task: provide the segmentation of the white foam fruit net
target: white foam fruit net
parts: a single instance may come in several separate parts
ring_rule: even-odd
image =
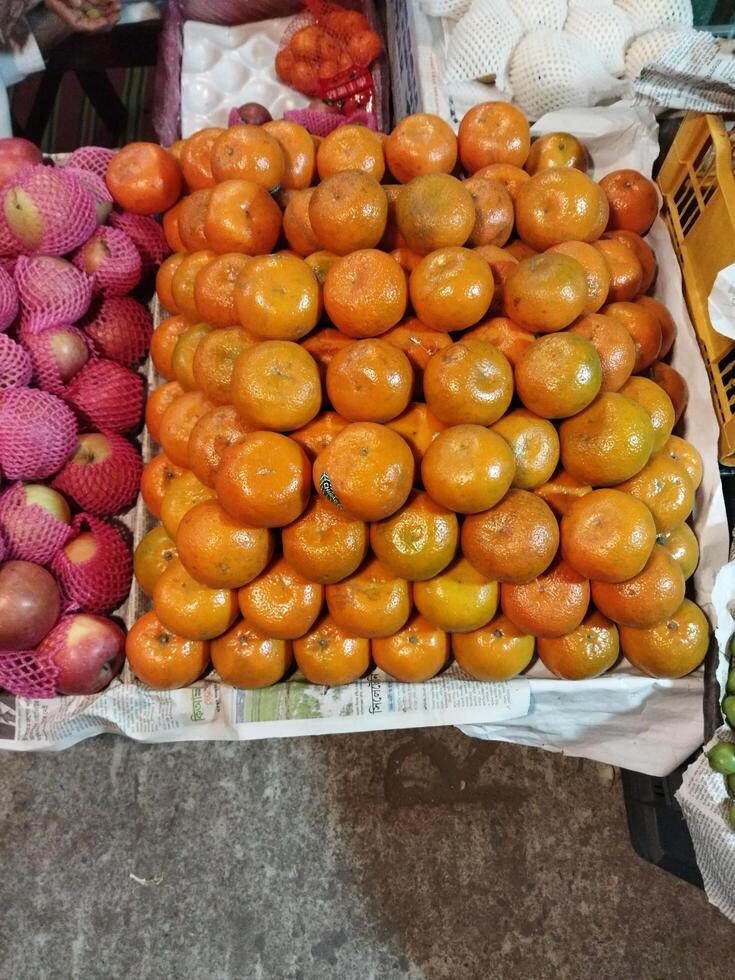
[[[615,0],[616,6],[627,14],[632,23],[635,36],[662,27],[678,26],[693,27],[693,13],[691,0]]]
[[[666,29],[659,28],[641,35],[633,40],[626,50],[624,73],[626,78],[635,79],[646,65],[654,61],[664,52],[678,44],[683,38],[688,38],[693,42],[701,36],[699,32],[692,29],[671,27]]]
[[[446,59],[445,78],[446,82],[459,82],[474,79],[494,77],[499,87],[506,90],[508,86],[507,67],[514,48],[523,36],[524,28],[506,0],[472,0],[469,10],[461,19],[452,33]]]
[[[530,30],[539,27],[545,27],[558,30],[562,29],[568,14],[568,0],[520,0],[507,0],[509,6],[516,15],[525,29]]]
[[[469,9],[471,5],[471,0],[420,0],[421,9],[429,16],[438,17],[456,20],[462,17]]]
[[[612,74],[618,75],[623,72],[625,50],[634,33],[633,23],[625,12],[613,4],[598,3],[594,5],[583,0],[571,0],[567,19],[564,25],[564,32],[591,46],[600,56],[604,68]]]

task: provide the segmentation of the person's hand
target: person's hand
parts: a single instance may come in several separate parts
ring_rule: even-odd
[[[95,3],[88,0],[44,0],[45,7],[67,25],[72,31],[86,33],[95,33],[111,29],[118,22],[121,6],[119,0],[99,0]]]

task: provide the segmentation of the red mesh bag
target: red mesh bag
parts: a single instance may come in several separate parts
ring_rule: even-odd
[[[65,167],[64,171],[68,176],[72,176],[92,197],[95,203],[96,215],[98,224],[103,224],[107,219],[112,209],[113,203],[112,195],[108,188],[105,179],[92,171],[69,167]]]
[[[77,423],[73,411],[53,394],[41,390],[26,388],[12,388],[0,394],[0,467],[7,479],[14,480],[40,480],[52,475],[63,465],[75,449],[77,436]]]
[[[18,313],[19,307],[18,292],[11,273],[4,268],[0,267],[0,331],[6,330],[14,321]]]
[[[301,125],[311,133],[324,137],[337,128],[344,125],[362,125],[372,130],[377,130],[377,124],[375,114],[364,110],[358,110],[348,115],[325,112],[308,108],[289,110],[285,111],[283,115],[284,119],[295,122]]]
[[[60,670],[49,656],[30,650],[28,651],[0,651],[0,688],[20,697],[39,699],[48,699],[56,697],[56,681]]]
[[[82,534],[90,534],[97,547],[91,557],[79,562],[72,562],[64,549],[59,550],[52,561],[51,568],[67,601],[67,611],[81,610],[101,614],[114,610],[128,595],[132,581],[133,563],[131,549],[120,531],[111,525],[89,514],[81,513],[74,518],[72,540]]]
[[[53,353],[52,344],[55,338],[61,333],[80,340],[79,349],[86,348],[86,359],[82,361],[82,353],[78,357],[79,370],[89,358],[92,344],[81,330],[69,324],[60,324],[56,326],[37,329],[32,325],[24,324],[20,331],[20,339],[29,353],[37,383],[41,388],[54,394],[63,394],[75,373],[61,372],[57,361]]]
[[[104,180],[109,163],[116,151],[107,147],[91,146],[85,146],[75,150],[69,155],[64,168],[76,168],[94,173]]]
[[[97,217],[94,199],[84,187],[63,169],[34,164],[24,168],[0,191],[0,203],[17,250],[27,254],[62,255],[79,246],[91,235],[97,225]]]
[[[23,484],[18,482],[8,488],[0,497],[0,526],[3,530],[9,558],[29,561],[43,565],[48,563],[73,533],[70,525],[54,516],[47,510],[37,504],[29,504],[26,499]]]
[[[105,357],[110,358],[130,367],[134,366],[144,359],[147,354],[153,329],[152,318],[147,308],[132,297],[104,297],[80,324],[91,339],[97,352]]]
[[[0,391],[9,388],[26,387],[30,382],[33,376],[33,370],[31,358],[27,350],[18,343],[5,334],[0,334]]]
[[[170,253],[170,249],[166,241],[161,225],[152,217],[148,215],[140,215],[124,211],[120,212],[112,211],[108,219],[108,224],[125,232],[135,245],[140,255],[144,271],[149,271],[157,268]]]
[[[107,457],[98,461],[80,459],[80,448],[55,477],[51,485],[67,496],[83,510],[98,516],[111,516],[133,503],[136,497],[142,469],[142,461],[139,453],[129,441],[116,433],[104,433],[105,438],[109,441],[111,451]]]
[[[23,312],[32,320],[33,328],[40,329],[60,323],[75,322],[87,312],[92,298],[93,280],[65,259],[46,256],[25,257],[20,256],[15,267],[14,276]]]
[[[142,418],[144,394],[143,379],[139,374],[112,360],[101,359],[91,361],[74,377],[65,394],[66,399],[90,427],[96,430],[123,433],[131,431],[138,427]]]
[[[141,257],[135,245],[125,232],[108,226],[102,226],[73,254],[72,261],[76,267],[93,277],[93,291],[115,296],[123,296],[132,291],[140,280],[142,269]]]

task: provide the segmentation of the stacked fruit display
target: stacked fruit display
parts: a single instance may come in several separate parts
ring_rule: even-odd
[[[38,150],[23,140],[0,140],[0,331],[0,403],[0,563],[0,686],[18,694],[49,697],[58,692],[84,694],[100,691],[124,663],[124,630],[101,614],[110,613],[127,597],[132,579],[132,547],[122,531],[102,518],[117,514],[136,499],[142,465],[139,449],[126,437],[140,426],[143,408],[143,380],[133,368],[145,358],[153,325],[146,306],[127,294],[163,260],[168,250],[159,225],[151,217],[115,210],[103,177],[113,151],[89,147],[74,152],[63,166],[44,165]]]
[[[243,688],[272,684],[295,663],[314,684],[344,684],[361,676],[373,662],[399,680],[425,681],[453,658],[474,679],[512,678],[537,656],[559,678],[582,679],[607,671],[620,655],[653,676],[679,677],[700,665],[708,644],[708,624],[685,590],[699,557],[689,518],[703,470],[696,449],[672,431],[686,407],[686,383],[666,361],[677,330],[663,305],[648,295],[657,273],[656,256],[643,238],[659,210],[655,186],[636,171],[617,171],[597,183],[588,176],[586,149],[569,134],[551,134],[531,143],[527,120],[507,103],[486,103],[469,111],[456,134],[440,118],[422,113],[402,120],[387,138],[358,126],[343,126],[321,141],[289,121],[203,130],[167,151],[145,145],[129,146],[111,163],[107,180],[118,203],[164,210],[164,230],[173,251],[156,277],[159,299],[170,315],[154,330],[150,355],[164,382],[149,398],[145,422],[161,450],[142,472],[142,499],[160,523],[136,551],[136,576],[154,605],[129,631],[127,657],[139,678],[157,688],[189,684],[213,663],[223,680]]]
[[[707,753],[708,760],[712,769],[725,777],[726,788],[730,800],[727,810],[728,817],[731,827],[735,831],[735,743],[728,741],[718,741]],[[722,710],[726,723],[731,729],[735,730],[735,665],[729,671],[724,698],[722,704]]]

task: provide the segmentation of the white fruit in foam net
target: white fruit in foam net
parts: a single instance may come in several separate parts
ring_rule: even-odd
[[[445,80],[451,83],[494,76],[500,89],[508,90],[507,68],[513,49],[523,36],[524,29],[517,17],[505,2],[497,3],[475,3],[452,32],[446,59]]]
[[[693,13],[691,0],[616,0],[616,6],[627,14],[632,23],[635,36],[657,28],[678,26],[691,28],[693,24]]]
[[[564,31],[592,47],[600,56],[604,68],[613,74],[620,75],[624,69],[626,47],[634,35],[633,25],[626,13],[614,4],[595,6],[575,0],[571,0],[567,19],[564,26]]]
[[[29,254],[62,255],[77,247],[87,239],[97,226],[97,216],[94,198],[76,179],[61,168],[32,165],[23,169],[12,181],[5,185],[0,194],[0,210],[19,252]]]
[[[644,67],[654,61],[663,53],[686,39],[687,43],[697,41],[707,36],[691,29],[674,27],[670,28],[652,30],[634,39],[628,47],[625,56],[625,78],[635,79]],[[715,40],[711,38],[713,52],[717,46]]]

